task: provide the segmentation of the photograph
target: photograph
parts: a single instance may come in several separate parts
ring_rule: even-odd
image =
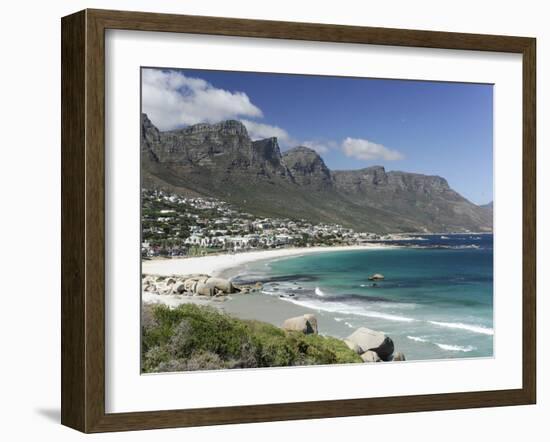
[[[141,374],[212,370],[272,368],[342,364],[435,362],[467,358],[490,358],[494,357],[493,228],[493,84],[260,72],[246,72],[157,66],[141,67],[140,152],[140,215],[141,303]]]

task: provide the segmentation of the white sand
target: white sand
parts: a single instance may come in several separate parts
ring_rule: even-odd
[[[298,248],[289,248],[239,253],[235,254],[226,254],[201,257],[146,260],[142,262],[142,273],[146,274],[162,276],[178,275],[201,274],[207,274],[211,276],[219,275],[222,272],[234,267],[238,267],[244,264],[261,260],[266,260],[284,257],[327,252],[359,250],[373,250],[394,247],[390,246],[377,244],[368,244],[370,245],[352,246],[320,247]]]

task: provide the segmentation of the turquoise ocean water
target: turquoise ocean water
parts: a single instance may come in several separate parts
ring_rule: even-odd
[[[487,357],[493,355],[493,235],[425,235],[411,241],[402,241],[403,248],[321,253],[252,264],[238,279],[259,279],[264,281],[263,296],[275,296],[282,300],[316,311],[320,316],[320,331],[343,338],[361,326],[386,332],[394,340],[397,349],[404,352],[409,360],[469,357]],[[367,277],[375,273],[382,273],[386,278],[374,285]],[[323,331],[323,322],[327,327]]]

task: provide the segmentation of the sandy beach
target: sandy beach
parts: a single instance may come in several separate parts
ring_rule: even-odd
[[[314,314],[319,324],[319,333],[343,339],[361,326],[390,335],[398,349],[414,360],[491,356],[493,331],[489,306],[492,294],[490,284],[491,248],[465,248],[462,240],[452,240],[458,243],[454,249],[426,248],[374,244],[364,246],[293,248],[250,252],[228,255],[143,261],[143,274],[150,275],[183,277],[193,274],[203,274],[253,284],[257,280],[262,282],[262,289],[244,293],[233,293],[227,296],[211,297],[181,294],[158,294],[144,291],[142,297],[144,303],[159,303],[174,307],[187,303],[213,306],[239,319],[254,319],[281,327],[286,319],[306,314]],[[371,250],[376,253],[341,254],[334,261],[324,253]],[[374,273],[385,274],[385,281],[373,285],[367,278]],[[308,257],[298,261],[277,262],[286,257]],[[450,303],[446,296],[450,292],[457,301]],[[457,279],[456,265],[465,275]],[[264,264],[268,261],[270,265],[264,274]],[[479,275],[480,264],[484,266],[484,273]]]
[[[220,298],[211,298],[199,296],[173,295],[161,295],[143,291],[142,296],[142,302],[149,304],[163,304],[174,308],[180,305],[189,303],[214,307],[241,319],[253,319],[267,322],[279,327],[287,318],[308,313],[314,313],[322,325],[320,333],[342,338],[350,334],[353,330],[347,316],[345,322],[340,316],[319,310],[301,306],[284,300],[276,296],[270,296],[260,292],[245,294],[237,294]],[[206,274],[219,277],[228,278],[236,276],[243,266],[252,262],[276,260],[281,258],[342,251],[367,250],[379,250],[397,247],[392,245],[369,244],[358,246],[343,246],[275,249],[240,253],[187,258],[157,259],[142,262],[142,271],[143,275],[168,276],[176,276],[196,274]],[[363,326],[363,322],[359,321],[354,326]]]
[[[358,250],[373,250],[389,248],[394,246],[375,244],[355,246],[320,247],[298,248],[289,248],[238,253],[234,254],[223,254],[211,256],[184,258],[162,259],[155,259],[142,262],[142,274],[162,276],[180,275],[201,274],[207,274],[211,276],[219,276],[223,273],[227,275],[229,270],[251,262],[317,253]]]

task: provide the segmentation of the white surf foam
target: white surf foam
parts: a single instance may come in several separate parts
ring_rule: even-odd
[[[494,335],[494,329],[481,326],[459,323],[452,323],[433,321],[427,321],[432,324],[443,327],[459,329],[470,331],[476,333],[484,334],[489,335]]]
[[[425,339],[420,337],[412,336],[407,336],[407,338],[416,342],[422,342],[424,343],[429,341]]]
[[[327,295],[318,287],[316,287],[314,292],[315,292],[316,295],[321,297],[325,297]]]
[[[384,319],[394,321],[411,322],[416,319],[407,317],[385,313],[367,310],[360,307],[356,307],[341,303],[329,303],[312,300],[303,300],[291,298],[281,298],[286,301],[291,302],[297,305],[319,311],[325,311],[347,315],[354,315]]]
[[[476,349],[476,347],[470,346],[472,345],[464,346],[445,344],[435,343],[438,347],[444,350],[451,351],[469,352]]]

